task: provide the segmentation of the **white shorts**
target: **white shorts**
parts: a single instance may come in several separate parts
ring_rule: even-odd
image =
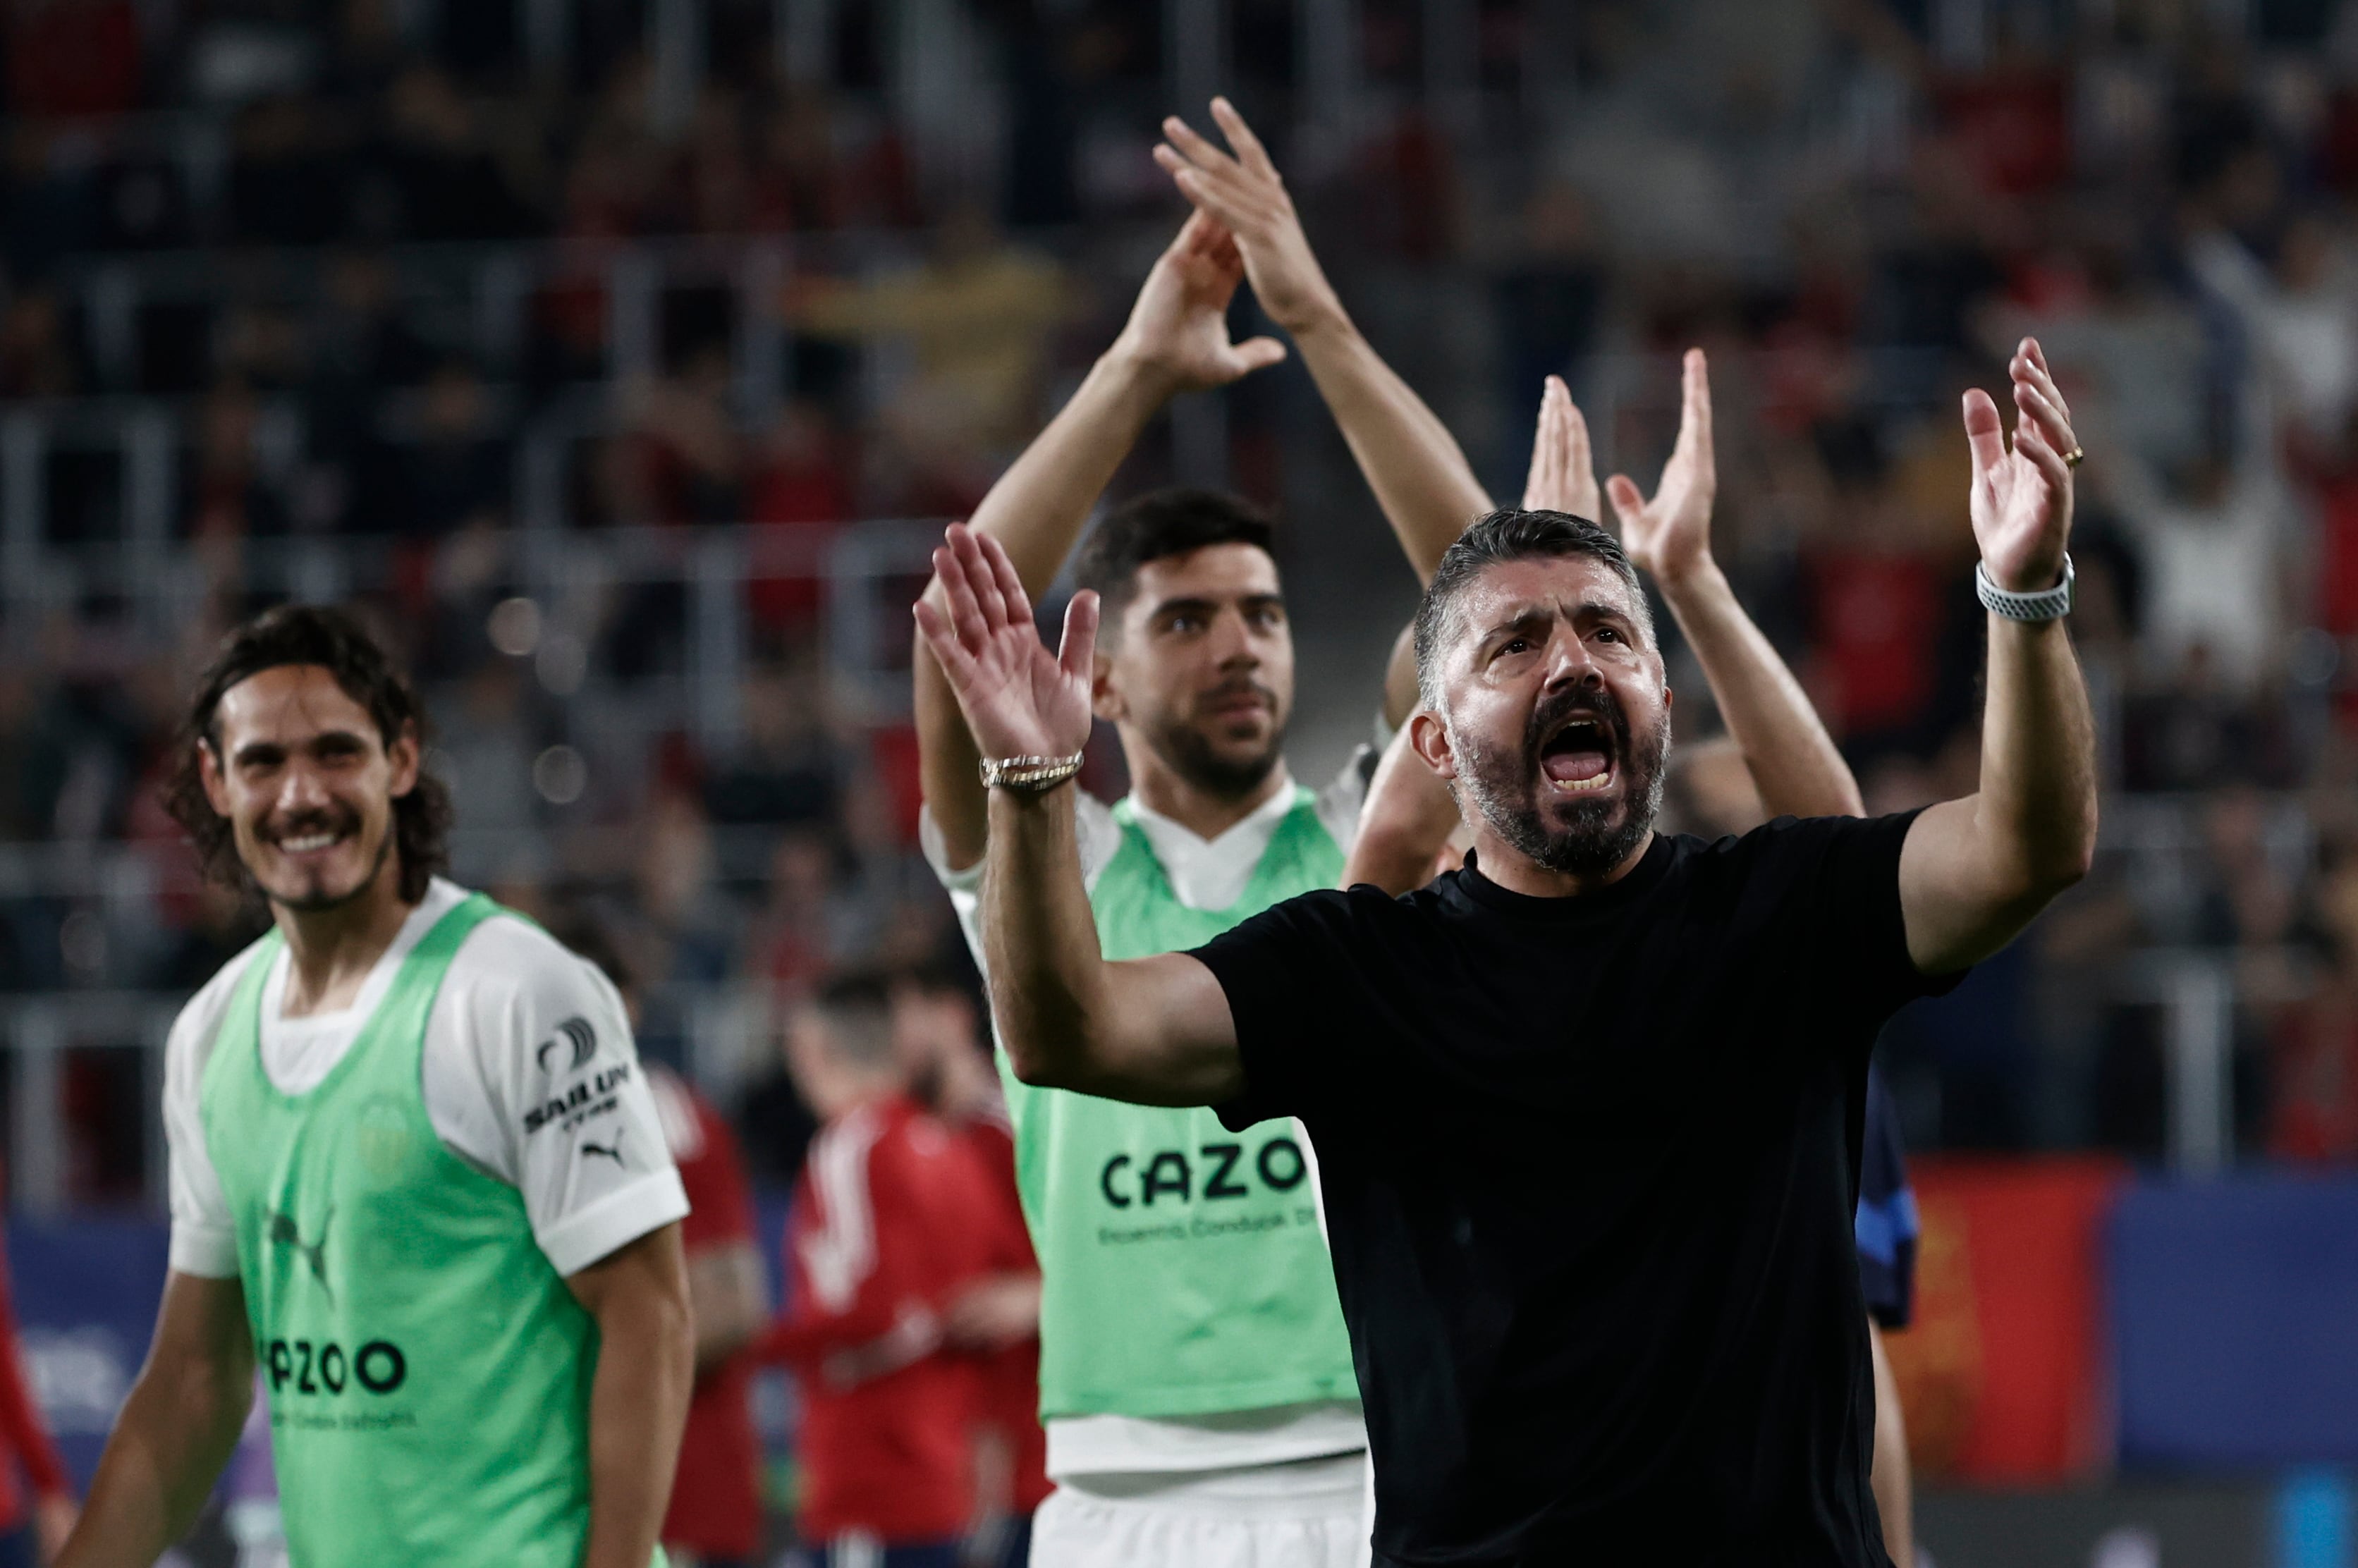
[[[1368,1458],[1361,1453],[1276,1465],[1204,1473],[1082,1476],[1064,1479],[1035,1514],[1031,1562],[1033,1568],[1359,1568],[1368,1561]]]

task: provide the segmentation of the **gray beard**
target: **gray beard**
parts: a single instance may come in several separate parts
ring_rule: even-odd
[[[1536,756],[1529,745],[1508,753],[1493,751],[1469,738],[1452,734],[1452,746],[1463,761],[1457,779],[1466,805],[1512,849],[1546,871],[1593,877],[1620,865],[1645,842],[1661,808],[1671,721],[1666,713],[1654,735],[1632,745],[1622,762],[1628,781],[1619,799],[1567,799],[1543,807],[1534,796],[1541,772]],[[1617,823],[1613,815],[1627,801]]]

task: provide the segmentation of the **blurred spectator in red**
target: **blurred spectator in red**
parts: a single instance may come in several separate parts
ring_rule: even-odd
[[[2313,603],[2293,607],[2316,616],[2318,623],[2339,638],[2358,637],[2358,410],[2344,420],[2332,444],[2315,449],[2306,441],[2294,442],[2295,470],[2306,481],[2314,499],[2318,527]]]
[[[855,511],[851,474],[838,455],[848,442],[822,405],[799,397],[785,404],[759,445],[746,489],[748,520],[755,526],[752,543],[756,569],[748,588],[750,608],[761,627],[784,642],[801,641],[815,633],[822,604],[820,581],[828,545]]]
[[[1878,431],[1856,418],[1840,417],[1819,424],[1815,441],[1834,482],[1834,498],[1816,535],[1804,545],[1801,564],[1807,601],[1812,687],[1836,736],[1870,752],[1907,741],[1935,694],[1944,587],[1937,562],[1918,546],[1917,530],[1887,480],[1887,459]]]
[[[796,1189],[787,1242],[795,1274],[789,1311],[757,1343],[761,1358],[785,1362],[797,1373],[805,1400],[798,1451],[805,1470],[800,1530],[828,1568],[956,1568],[975,1498],[969,1438],[977,1395],[977,1363],[946,1346],[946,1324],[968,1286],[988,1271],[991,1216],[979,1195],[988,1189],[968,1148],[909,1096],[910,1075],[896,1053],[886,990],[874,978],[839,978],[797,1011],[786,1037],[787,1061],[798,1090],[822,1123]]]
[[[637,398],[639,438],[644,443],[658,521],[669,524],[738,524],[744,514],[743,452],[730,405],[730,364],[726,349],[716,345],[698,351],[681,374],[644,388]]]
[[[929,966],[904,969],[892,989],[892,1027],[897,1049],[913,1074],[913,1092],[968,1146],[990,1180],[983,1197],[993,1214],[988,1270],[952,1306],[947,1324],[949,1340],[983,1358],[978,1421],[978,1476],[990,1518],[974,1560],[1017,1568],[1028,1562],[1033,1514],[1053,1488],[1045,1469],[1046,1441],[1039,1414],[1039,1350],[1040,1275],[1016,1185],[1012,1129],[990,1047],[980,1035],[975,995],[946,968]]]
[[[837,939],[836,845],[824,832],[806,827],[780,836],[772,855],[768,894],[749,932],[744,967],[753,975],[769,982],[782,999],[793,1000],[808,994],[841,957]]]
[[[130,0],[19,0],[11,6],[6,33],[8,109],[13,116],[27,119],[61,119],[121,115],[136,107],[140,91],[142,50],[137,11]]]
[[[773,110],[761,135],[751,214],[752,227],[760,233],[869,227],[907,227],[916,221],[918,207],[907,153],[896,130],[888,123],[862,123],[856,114],[842,113],[817,86],[801,82]]]
[[[750,1406],[752,1359],[742,1354],[765,1325],[766,1292],[758,1253],[752,1191],[733,1135],[717,1111],[679,1076],[658,1065],[648,1068],[649,1084],[692,1208],[684,1228],[698,1371],[662,1539],[674,1562],[685,1568],[750,1568],[761,1548],[763,1520],[760,1494],[760,1445]]]
[[[215,388],[204,403],[199,430],[197,457],[187,503],[188,532],[193,537],[211,540],[281,535],[287,531],[288,516],[278,494],[265,483],[260,471],[255,439],[260,410],[252,391],[240,383],[227,382]]]
[[[0,1568],[30,1568],[49,1559],[60,1549],[74,1522],[77,1511],[67,1472],[27,1382],[5,1265],[5,1250],[0,1249]],[[31,1494],[29,1502],[16,1477],[20,1469]]]

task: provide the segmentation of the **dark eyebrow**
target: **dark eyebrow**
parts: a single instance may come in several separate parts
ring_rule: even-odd
[[[1535,625],[1543,624],[1553,618],[1551,611],[1543,607],[1531,606],[1506,619],[1496,622],[1482,631],[1479,641],[1486,643],[1498,637],[1520,631],[1527,631]]]
[[[332,730],[318,733],[303,743],[304,748],[315,752],[330,751],[366,750],[366,741],[360,733],[349,730]],[[290,749],[286,743],[274,741],[254,741],[239,745],[233,754],[233,763],[240,764],[276,762],[285,758]]]
[[[1210,598],[1195,596],[1164,600],[1156,603],[1149,618],[1157,621],[1180,612],[1192,612],[1207,616],[1217,613],[1224,601]],[[1273,607],[1282,609],[1284,600],[1281,593],[1264,591],[1241,595],[1236,601],[1243,611]]]
[[[1503,636],[1520,632],[1524,633],[1555,620],[1553,608],[1547,606],[1528,606],[1509,617],[1496,622],[1482,632],[1479,641],[1483,645]],[[1583,600],[1572,607],[1571,616],[1574,622],[1585,620],[1606,619],[1633,633],[1639,632],[1641,624],[1629,611],[1614,601],[1590,599]]]

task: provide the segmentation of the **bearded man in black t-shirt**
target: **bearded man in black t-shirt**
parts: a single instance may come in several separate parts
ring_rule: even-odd
[[[1004,553],[958,528],[935,559],[947,611],[916,611],[983,752],[992,798],[983,912],[994,1010],[1025,1080],[1148,1104],[1215,1106],[1230,1127],[1293,1114],[1314,1139],[1340,1295],[1351,1330],[1376,1464],[1379,1564],[1887,1565],[1866,1476],[1874,1402],[1852,1228],[1867,1054],[1882,1020],[2005,945],[2087,868],[2096,837],[2093,746],[2085,691],[2064,630],[2075,438],[2039,347],[2027,339],[2008,366],[2017,418],[2011,446],[1987,395],[1964,399],[1990,653],[1979,793],[1899,817],[1780,820],[1717,844],[1655,834],[1671,698],[1635,573],[1609,533],[1561,513],[1499,513],[1474,525],[1444,559],[1418,616],[1422,697],[1409,743],[1454,790],[1476,838],[1468,866],[1399,900],[1365,887],[1287,900],[1191,954],[1103,961],[1082,882],[1068,780],[1087,733],[1096,603],[1076,595],[1052,656]],[[1238,1223],[1315,1223],[1314,1216],[1240,1193]]]

